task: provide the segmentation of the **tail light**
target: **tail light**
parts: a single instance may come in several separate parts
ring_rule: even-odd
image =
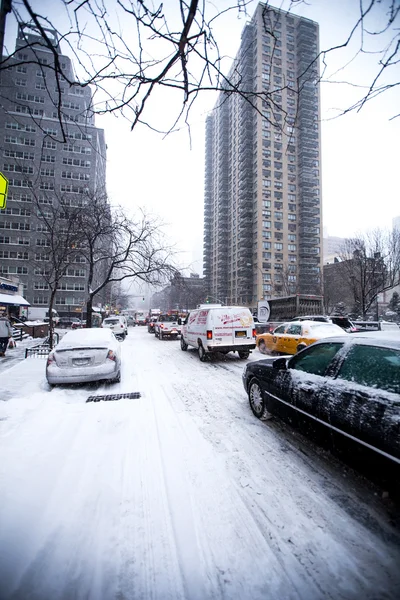
[[[160,328],[163,329],[164,327],[164,325],[162,324],[160,324]]]
[[[47,367],[54,363],[55,361],[54,354],[52,351],[48,356],[47,363]]]
[[[107,355],[107,359],[109,359],[115,362],[116,362],[116,356],[114,352],[115,351],[109,350]]]
[[[256,338],[257,334],[257,332],[255,328],[252,330],[252,337],[255,338]]]
[[[212,340],[213,338],[212,330],[207,330],[206,334],[207,340]]]

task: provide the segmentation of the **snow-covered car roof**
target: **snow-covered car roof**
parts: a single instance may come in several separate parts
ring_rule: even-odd
[[[56,347],[56,350],[73,346],[75,347],[80,346],[85,347],[102,344],[106,345],[117,343],[114,335],[110,329],[92,328],[94,329],[78,329],[67,332]]]
[[[400,349],[400,336],[397,332],[389,331],[373,331],[369,332],[358,332],[347,334],[345,338],[337,336],[336,335],[328,338],[324,338],[315,344],[330,341],[336,341],[347,344],[351,344],[358,343],[356,344],[374,345],[388,347],[396,349]]]
[[[303,321],[291,321],[285,324],[285,327],[295,325],[300,325],[302,328],[302,335],[310,337],[346,336],[350,335],[339,326],[332,323],[329,323],[317,321],[309,321],[305,320]]]

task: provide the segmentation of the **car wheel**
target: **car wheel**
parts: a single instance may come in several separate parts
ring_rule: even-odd
[[[259,351],[263,354],[267,354],[267,350],[266,345],[264,340],[260,340],[258,347]]]
[[[299,352],[307,347],[306,344],[299,344],[297,347],[296,351]]]
[[[188,346],[184,340],[183,337],[181,337],[180,342],[181,350],[186,351],[187,351],[188,347]]]
[[[162,340],[163,338],[163,334],[161,330],[159,333],[159,339]]]
[[[248,390],[248,394],[250,406],[253,413],[258,419],[263,420],[269,420],[272,416],[267,409],[264,396],[263,395],[259,384],[257,380],[253,379],[250,383]]]
[[[112,383],[119,383],[121,380],[121,371],[119,371],[117,375],[114,379],[111,380]]]
[[[201,362],[205,362],[207,358],[207,356],[203,346],[200,344],[198,348],[199,358]]]
[[[242,359],[247,359],[249,357],[250,353],[249,351],[239,351],[238,354],[239,354],[239,358]]]

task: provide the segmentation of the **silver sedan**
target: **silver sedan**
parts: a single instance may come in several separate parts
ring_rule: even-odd
[[[109,380],[119,383],[121,374],[121,355],[120,344],[111,330],[99,328],[92,329],[80,329],[68,332],[54,349],[49,354],[46,367],[46,375],[49,385],[89,382],[103,380]]]

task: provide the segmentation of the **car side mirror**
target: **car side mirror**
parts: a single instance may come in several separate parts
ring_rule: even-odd
[[[272,364],[273,368],[279,370],[287,370],[287,359],[285,358],[279,358],[275,360],[274,360]]]

